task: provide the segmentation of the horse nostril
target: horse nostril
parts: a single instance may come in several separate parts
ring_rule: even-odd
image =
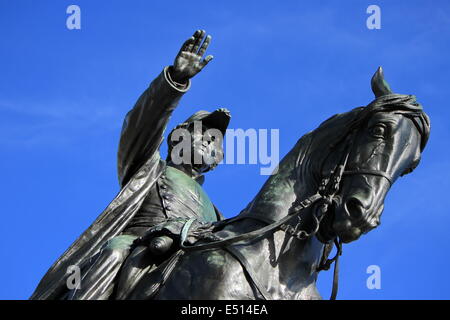
[[[347,211],[352,218],[357,220],[362,218],[365,210],[363,205],[360,200],[359,200],[355,198],[350,198],[350,199],[346,201],[345,206]]]

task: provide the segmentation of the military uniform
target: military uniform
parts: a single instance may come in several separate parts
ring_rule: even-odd
[[[149,228],[168,219],[175,218],[198,218],[210,222],[220,220],[220,216],[208,196],[204,191],[200,184],[183,172],[171,166],[167,166],[164,172],[159,178],[149,194],[145,199],[139,211],[133,218],[124,230],[125,234],[143,235]]]
[[[166,125],[180,98],[190,88],[190,81],[184,85],[172,82],[167,66],[141,96],[134,107],[126,116],[121,134],[118,155],[118,176],[122,188],[117,196],[94,222],[66,251],[52,266],[43,278],[30,299],[109,299],[114,291],[116,277],[124,261],[129,254],[130,248],[135,239],[141,236],[151,227],[172,218],[194,218],[206,221],[217,221],[221,216],[199,183],[183,172],[166,164],[161,158],[158,151]],[[223,132],[229,123],[229,112],[224,109],[219,109],[211,113],[202,111],[195,114],[192,119],[209,119],[213,127],[220,126]],[[67,271],[72,265],[81,269],[81,287],[68,291],[66,283],[68,276]]]

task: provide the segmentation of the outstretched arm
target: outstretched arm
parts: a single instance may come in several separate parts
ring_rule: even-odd
[[[212,58],[212,55],[202,59],[211,39],[209,35],[205,38],[205,31],[197,30],[192,37],[185,41],[175,59],[173,66],[166,67],[160,75],[152,82],[147,90],[140,96],[133,109],[129,111],[125,118],[121,134],[118,155],[118,173],[121,186],[125,185],[131,177],[145,161],[154,155],[158,150],[163,138],[163,133],[172,113],[182,96],[190,88],[190,79],[202,70]]]

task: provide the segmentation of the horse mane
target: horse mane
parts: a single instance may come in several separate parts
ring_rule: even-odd
[[[356,123],[360,122],[360,116],[365,107],[357,107],[347,112],[336,114],[321,123],[318,128],[314,131],[315,135],[320,141],[324,140],[328,141],[327,145],[334,147],[346,137],[350,129],[353,128]]]
[[[364,107],[358,107],[346,112],[337,114],[336,114],[321,123],[318,127],[301,138],[297,143],[296,147],[299,157],[296,164],[297,168],[297,175],[300,176],[312,175],[313,179],[319,184],[321,178],[319,170],[327,157],[331,155],[337,156],[341,153],[336,149],[342,144],[341,142],[347,137],[350,130],[355,124],[359,122],[361,117],[361,113],[364,109]],[[306,146],[300,143],[306,136],[310,136],[310,142],[306,150],[301,150]]]

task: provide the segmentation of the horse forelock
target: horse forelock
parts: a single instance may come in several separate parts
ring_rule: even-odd
[[[368,116],[377,112],[390,112],[400,114],[411,119],[421,136],[421,142],[420,147],[422,152],[425,147],[429,138],[431,125],[430,124],[430,120],[428,116],[424,111],[422,106],[416,99],[415,95],[390,94],[378,98],[371,102],[368,106],[364,108]]]

